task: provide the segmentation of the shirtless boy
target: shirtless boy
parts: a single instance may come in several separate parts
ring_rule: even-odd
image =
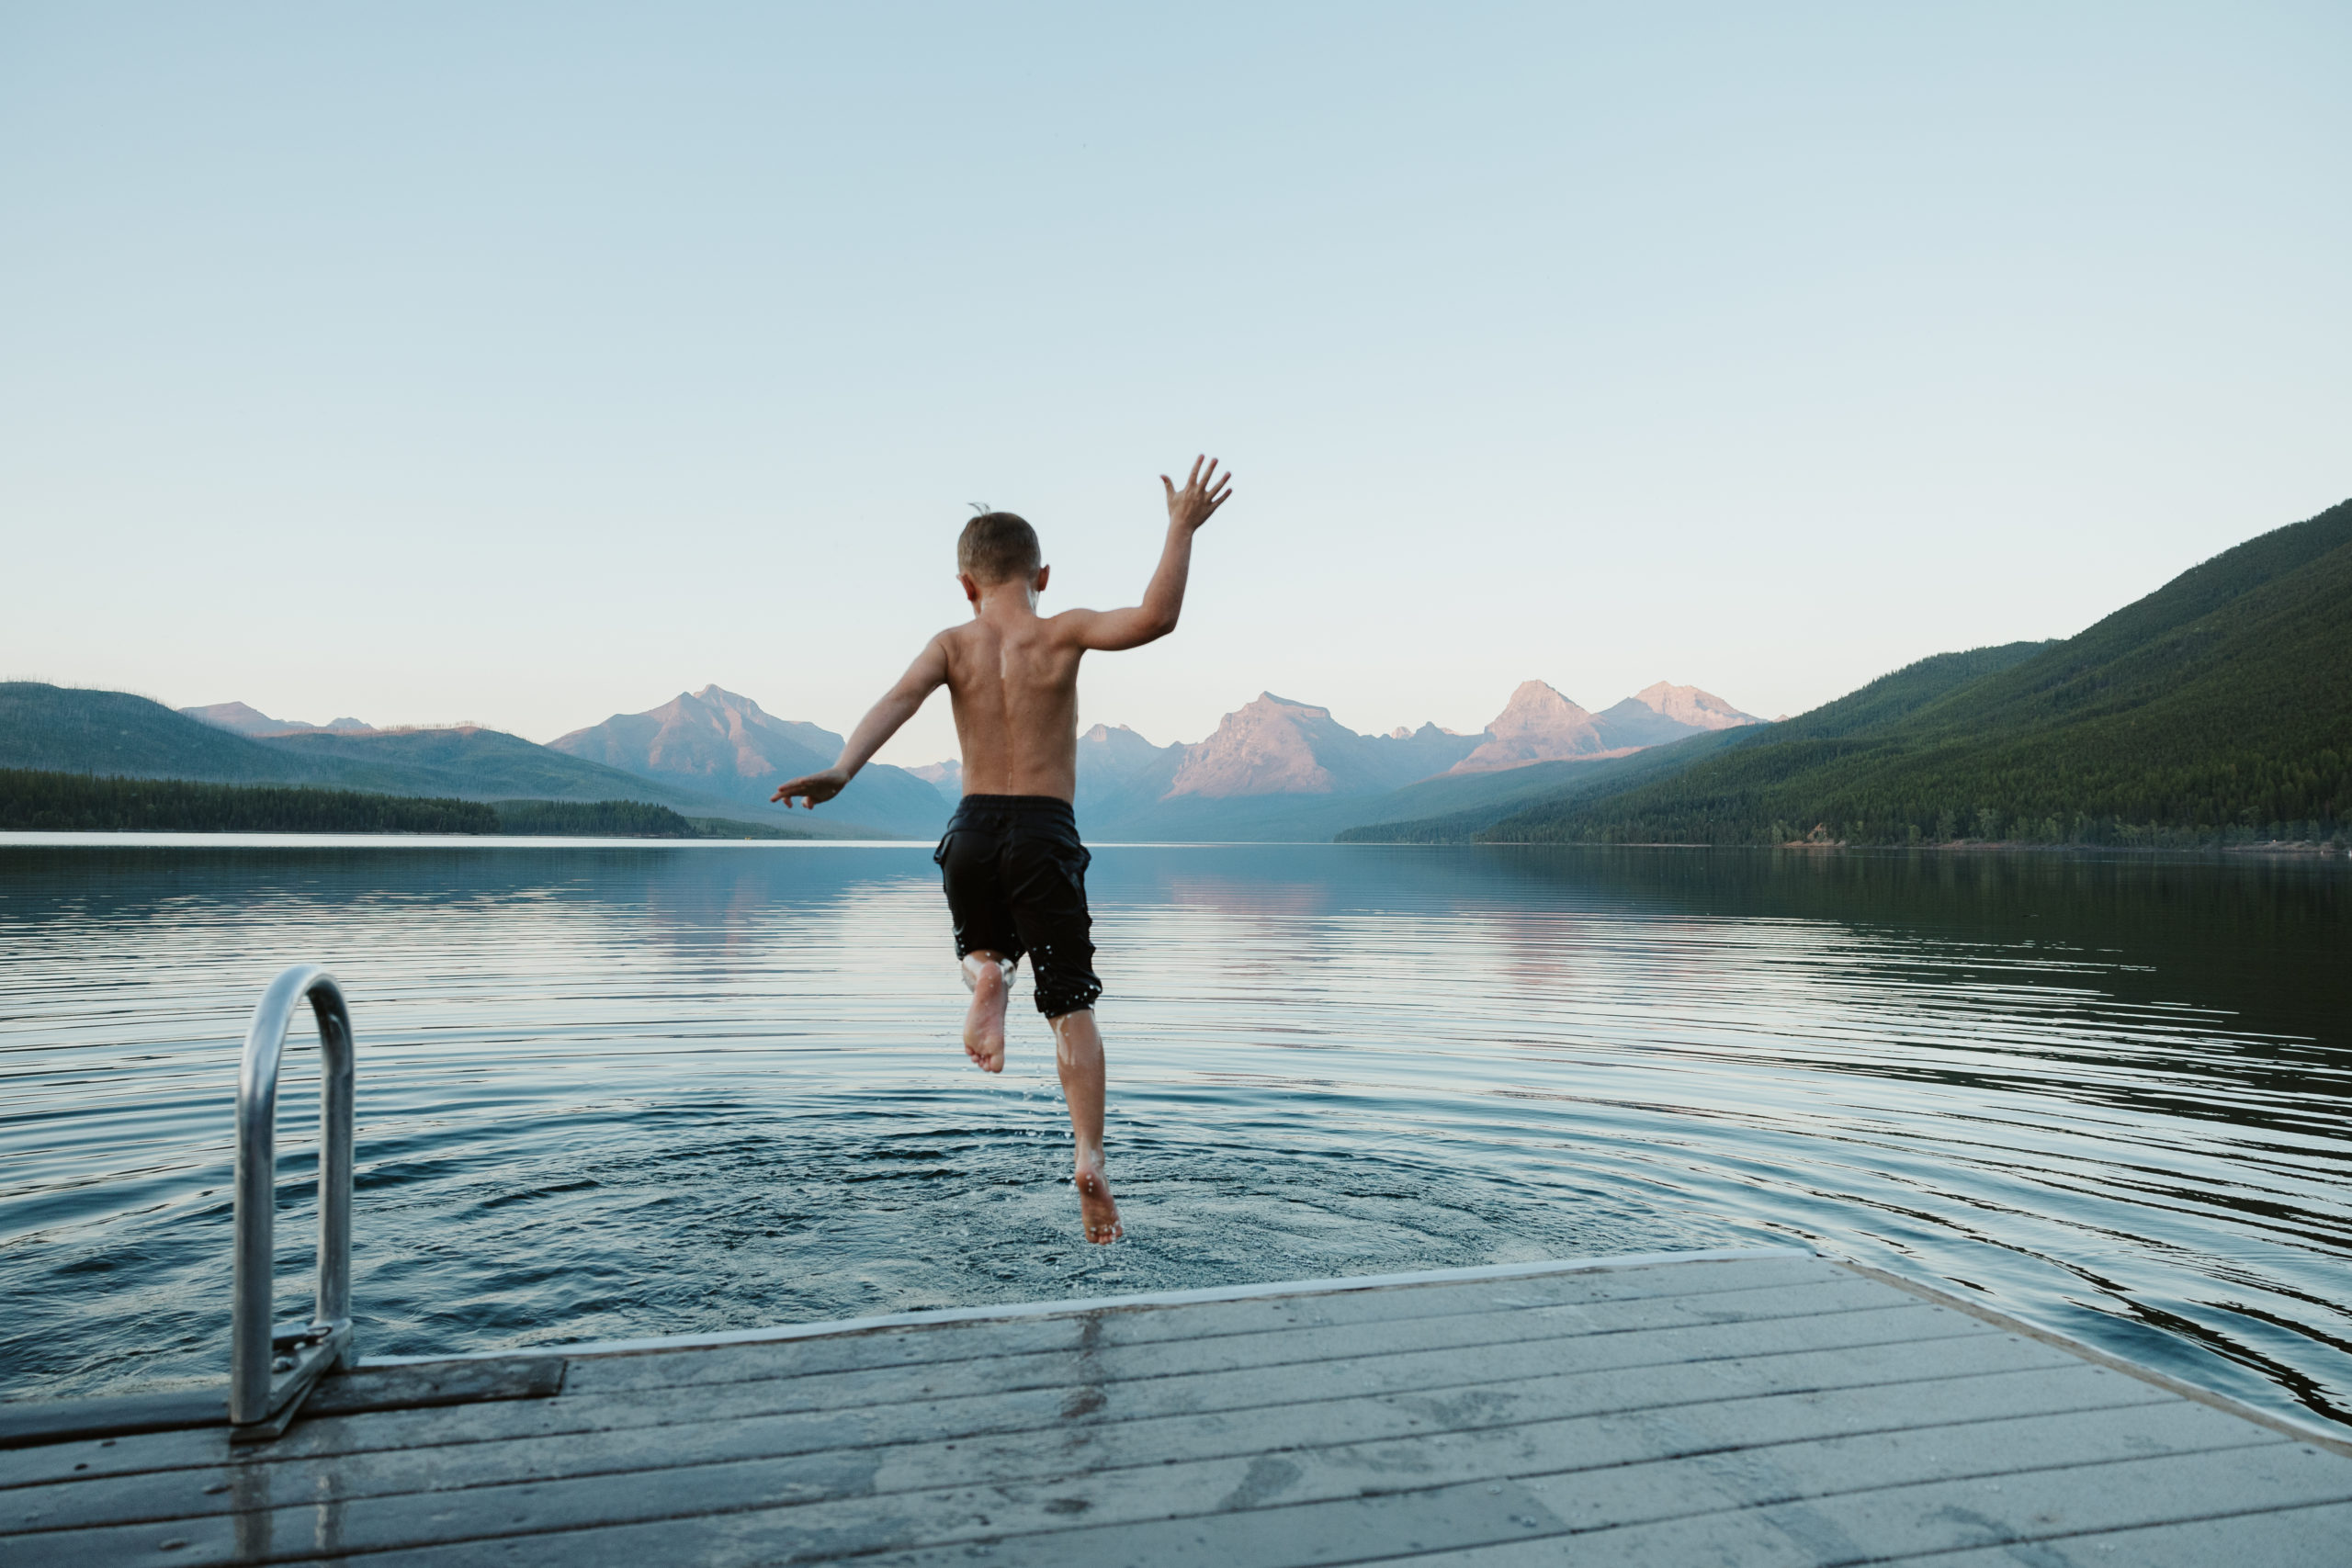
[[[1161,558],[1138,606],[1108,611],[1073,609],[1047,617],[1035,610],[1050,576],[1031,525],[1010,513],[987,513],[968,522],[958,543],[958,580],[973,609],[970,622],[939,633],[856,728],[832,768],[784,784],[772,799],[814,807],[833,797],[942,683],[948,686],[962,753],[964,795],[936,851],[966,983],[973,994],[962,1036],[968,1057],[984,1072],[1002,1071],[1010,976],[1023,953],[1031,958],[1035,1004],[1056,1036],[1058,1072],[1076,1139],[1076,1185],[1087,1240],[1107,1244],[1124,1234],[1104,1170],[1104,1059],[1091,1006],[1100,995],[1082,876],[1091,858],[1079,839],[1074,816],[1078,669],[1084,652],[1132,649],[1174,630],[1184,594],[1193,535],[1231,493],[1214,459],[1198,458],[1182,490],[1163,475],[1170,522]]]

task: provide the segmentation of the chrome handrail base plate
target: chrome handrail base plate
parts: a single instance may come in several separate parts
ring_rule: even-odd
[[[304,1401],[322,1377],[357,1359],[353,1327],[347,1321],[332,1328],[323,1337],[296,1352],[296,1365],[273,1379],[270,1399],[271,1415],[262,1421],[231,1425],[231,1439],[233,1445],[270,1441],[282,1435],[300,1415]]]

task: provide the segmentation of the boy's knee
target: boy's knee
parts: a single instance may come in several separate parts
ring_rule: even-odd
[[[996,966],[1003,982],[1010,987],[1016,966],[1016,961],[988,951],[975,951],[963,958],[959,966],[963,980],[968,989],[976,989],[979,977],[989,964]]]

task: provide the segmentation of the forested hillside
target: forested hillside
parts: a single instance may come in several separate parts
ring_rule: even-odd
[[[728,801],[680,783],[647,778],[478,726],[345,733],[329,729],[252,739],[212,727],[137,694],[19,682],[0,683],[0,768],[104,777],[175,779],[212,784],[288,784],[378,795],[489,800],[566,800],[593,807],[615,801],[639,801],[673,816],[734,819],[730,836],[765,836],[755,824],[774,823],[787,837],[888,836],[855,821],[811,820],[788,826],[783,808]]]
[[[1499,821],[1533,809],[1555,810],[1570,802],[1630,788],[1640,783],[1677,773],[1733,748],[1749,744],[1772,731],[1762,726],[1704,733],[1623,756],[1588,761],[1544,762],[1496,773],[1443,776],[1408,786],[1376,803],[1383,814],[1366,821],[1363,817],[1334,837],[1337,842],[1468,842]]]
[[[813,836],[807,832],[729,819],[686,818],[666,807],[633,800],[577,801],[573,800],[513,799],[494,802],[498,832],[505,835],[618,838],[808,840]]]
[[[322,779],[318,766],[254,740],[202,724],[149,699],[124,693],[61,687],[36,682],[0,682],[0,766],[55,772],[194,778],[215,782],[310,782]]]
[[[505,800],[489,803],[302,786],[249,785],[0,768],[0,831],[103,831],[394,834],[403,833],[616,838],[807,839],[806,832],[725,819],[689,819],[664,807],[634,800]]]
[[[1960,840],[2165,845],[2253,838],[2329,839],[2352,826],[2352,502],[2221,554],[2068,640],[1982,649],[1926,659],[1793,720],[1686,741],[1585,771],[1498,820],[1472,814],[1356,829],[1341,836],[1358,840],[1769,843],[1807,838],[1862,843],[1941,842]]]
[[[1930,659],[1662,780],[1531,807],[1483,831],[1490,840],[1770,842],[1808,836],[1870,843],[1989,840],[2162,844],[2240,837],[2326,838],[2352,823],[2352,502],[2218,556],[2071,639]]]
[[[0,769],[0,830],[491,834],[501,831],[498,813],[485,804],[450,799],[405,797],[310,787],[255,786]]]

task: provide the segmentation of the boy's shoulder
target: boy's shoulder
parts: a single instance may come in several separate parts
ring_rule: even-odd
[[[931,641],[928,651],[945,660],[951,673],[960,660],[975,657],[985,658],[992,638],[991,630],[981,622],[975,620],[952,625],[939,631]]]
[[[977,618],[950,625],[935,635],[933,644],[952,651],[957,649],[995,644],[1010,635],[1017,637],[1025,635],[1021,631],[992,626],[985,620]],[[1038,615],[1026,625],[1031,630],[1051,640],[1072,640],[1083,635],[1084,629],[1101,615],[1101,612],[1090,608],[1075,607],[1049,615]]]

